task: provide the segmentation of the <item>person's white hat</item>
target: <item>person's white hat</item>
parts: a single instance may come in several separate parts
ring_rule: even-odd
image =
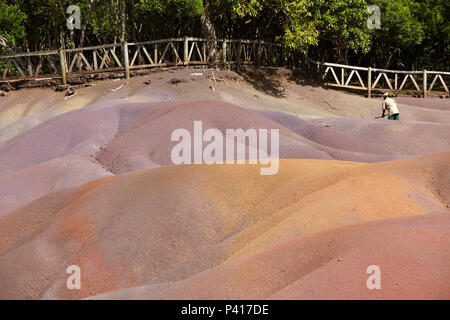
[[[383,97],[389,97],[389,93],[387,92],[383,94]]]

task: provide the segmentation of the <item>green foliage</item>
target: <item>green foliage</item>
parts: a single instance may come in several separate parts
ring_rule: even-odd
[[[356,52],[361,51],[367,52],[370,46],[370,34],[367,29],[366,25],[367,17],[367,3],[363,0],[337,0],[333,1],[323,0],[263,0],[259,1],[255,0],[250,0],[246,1],[234,1],[234,11],[242,17],[248,16],[254,17],[263,12],[265,17],[270,16],[278,16],[279,18],[272,21],[282,24],[282,33],[273,37],[282,42],[289,48],[306,52],[310,46],[317,46],[320,40],[327,40],[332,42],[335,47],[342,48],[347,48]],[[277,30],[277,26],[271,26],[273,30]]]
[[[202,0],[141,0],[137,6],[151,15],[158,15],[163,16],[168,15],[179,19],[198,16],[203,13],[203,5]]]
[[[137,41],[185,36],[202,36],[202,16],[208,15],[218,38],[255,39],[278,42],[295,51],[306,53],[316,59],[379,67],[399,68],[404,69],[419,68],[448,70],[450,57],[450,1],[444,0],[163,0],[0,0],[0,35],[24,50],[40,50],[48,48],[79,46],[82,37],[85,45],[93,45],[120,41],[121,36],[128,40]],[[71,3],[80,6],[85,33],[80,30],[69,31],[66,27],[66,9]],[[381,30],[368,30],[367,23],[369,5],[381,6]],[[121,8],[125,8],[125,19],[121,15]],[[126,29],[122,35],[122,19]],[[206,12],[204,4],[209,4]]]
[[[283,0],[272,0],[264,1],[250,0],[246,1],[232,1],[233,8],[233,12],[240,17],[246,19],[260,16],[273,18],[267,21],[275,25],[268,25],[270,31],[280,29],[280,34],[269,35],[273,38],[284,43],[288,47],[295,50],[299,50],[306,52],[309,45],[317,44],[317,38],[318,34],[312,21],[308,18],[307,4],[306,0],[285,1]]]
[[[333,46],[338,49],[348,49],[354,52],[367,52],[370,48],[370,40],[371,32],[367,27],[367,20],[369,16],[367,12],[368,3],[364,0],[336,0],[332,1],[324,0],[314,0],[309,2],[308,10],[314,18],[316,27],[319,32],[319,39],[332,42]]]
[[[422,42],[424,35],[423,25],[419,22],[417,16],[413,13],[418,11],[420,4],[410,0],[376,0],[375,3],[381,7],[382,11],[381,29],[374,34],[376,38],[386,42],[395,47],[407,47],[420,44]]]
[[[179,36],[183,34],[186,35],[185,31],[189,31],[198,23],[200,15],[203,13],[203,4],[202,0],[141,0],[135,5],[139,12],[139,17],[143,26],[146,27],[147,33],[155,37]]]
[[[9,5],[2,1],[0,3],[0,35],[13,44],[14,44],[19,40],[23,39],[25,35],[25,29],[24,25],[27,18],[26,14],[21,11],[19,5]]]
[[[424,1],[417,1],[417,5],[415,8],[414,14],[421,23],[424,34],[421,44],[415,47],[413,52],[410,53],[414,55],[412,58],[416,60],[418,68],[426,68],[430,70],[434,68],[444,70],[449,68],[450,52],[450,25],[449,21],[450,11],[450,1],[446,0],[428,0]]]
[[[263,5],[262,1],[256,0],[241,1],[239,0],[231,0],[230,2],[232,6],[233,13],[241,17],[249,16],[254,17],[256,17],[263,7]]]
[[[382,11],[381,30],[377,30],[373,35],[371,57],[372,64],[383,67],[400,69],[409,68],[417,69],[432,68],[448,69],[449,53],[449,0],[423,0],[419,1],[409,0],[374,0],[374,3],[380,6]]]

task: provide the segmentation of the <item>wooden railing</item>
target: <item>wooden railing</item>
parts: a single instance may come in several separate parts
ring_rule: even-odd
[[[130,77],[130,70],[136,69],[180,65],[235,64],[249,64],[272,65],[282,64],[284,55],[281,45],[262,41],[190,38],[167,39],[133,43],[121,43],[79,48],[36,52],[0,56],[0,70],[2,70],[2,81],[8,81],[21,80],[29,78],[35,79],[53,77],[61,78],[63,84],[67,83],[67,76],[78,74],[123,70],[127,79]]]
[[[183,38],[167,39],[133,43],[120,43],[71,49],[63,49],[47,51],[20,53],[0,56],[0,70],[2,76],[0,82],[33,79],[60,78],[62,84],[67,84],[67,77],[79,74],[89,74],[107,71],[123,71],[125,78],[130,79],[130,70],[165,66],[222,64],[227,65],[236,64],[240,65],[251,64],[269,66],[286,64],[287,51],[279,44],[256,40],[205,39],[185,37]],[[373,91],[411,92],[418,93],[426,97],[428,93],[444,93],[449,96],[448,83],[450,72],[428,71],[402,71],[353,66],[331,63],[322,63],[306,58],[315,65],[322,74],[323,81],[329,86],[368,91],[366,96],[371,97]]]
[[[450,81],[450,72],[432,71],[422,70],[424,71],[405,71],[381,69],[366,67],[353,66],[331,63],[320,63],[308,58],[309,61],[317,65],[317,67],[322,74],[322,78],[327,86],[367,91],[367,95],[370,99],[373,91],[388,92],[397,92],[420,93],[425,99],[429,93],[449,95],[449,90],[446,81]],[[431,82],[428,81],[430,76]]]
[[[52,50],[50,51],[30,52],[0,56],[0,65],[2,68],[2,80],[12,76],[25,78],[28,77],[38,76],[46,72],[57,74],[59,73],[58,64],[58,50]],[[43,66],[47,69],[44,70]]]

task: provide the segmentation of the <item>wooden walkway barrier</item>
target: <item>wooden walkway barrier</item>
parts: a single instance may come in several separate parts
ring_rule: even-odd
[[[395,92],[420,93],[425,99],[429,93],[442,94],[449,95],[449,90],[447,84],[450,79],[450,72],[430,71],[425,70],[421,71],[406,71],[392,70],[353,66],[331,63],[320,63],[308,58],[309,61],[317,65],[322,74],[322,78],[327,86],[367,91],[367,97],[370,98],[373,91],[386,92]],[[432,79],[431,83],[428,87],[428,78]]]
[[[130,77],[130,70],[165,66],[223,64],[227,65],[234,64],[248,64],[281,65],[282,57],[282,50],[281,45],[262,41],[244,40],[209,39],[187,37],[183,38],[166,39],[132,43],[120,43],[78,48],[22,53],[0,56],[1,82],[10,81],[18,81],[27,79],[59,78],[66,84],[67,77],[79,74],[87,74],[112,71],[123,71],[125,79]]]
[[[228,39],[210,39],[185,37],[181,38],[164,39],[133,43],[119,43],[79,48],[22,53],[0,56],[0,64],[1,82],[9,82],[30,79],[34,80],[59,78],[62,84],[66,84],[68,77],[75,76],[79,74],[93,74],[101,72],[123,72],[123,76],[128,80],[132,70],[168,66],[210,65],[244,65],[251,64],[261,66],[285,66],[289,52],[282,45],[258,40]],[[306,59],[315,64],[322,73],[324,82],[329,86],[368,91],[366,96],[371,97],[374,91],[382,91],[419,93],[425,97],[430,93],[444,93],[449,96],[448,84],[450,72],[428,71],[402,71],[353,66],[331,63],[320,63],[308,58]]]

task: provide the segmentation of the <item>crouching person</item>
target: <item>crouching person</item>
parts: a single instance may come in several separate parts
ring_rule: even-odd
[[[384,118],[387,113],[389,121],[390,120],[399,120],[399,111],[397,105],[397,104],[394,99],[390,98],[388,93],[383,94],[382,111],[382,118]]]

